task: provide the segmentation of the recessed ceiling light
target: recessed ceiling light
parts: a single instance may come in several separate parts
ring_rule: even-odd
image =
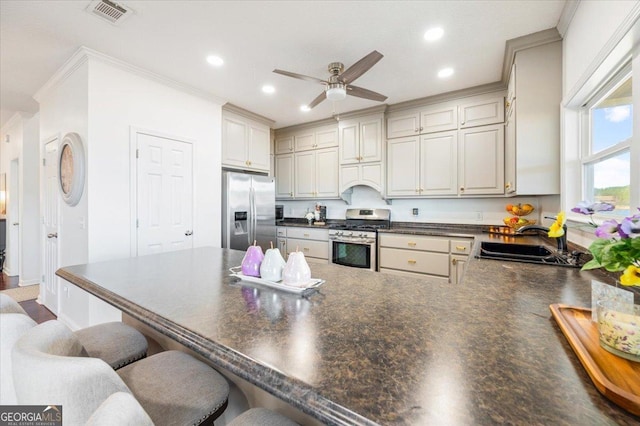
[[[262,91],[267,94],[271,94],[275,92],[275,87],[270,85],[265,85],[262,87]]]
[[[440,27],[434,27],[436,28],[432,28],[425,32],[424,36],[425,40],[430,41],[435,41],[439,39],[443,36],[444,32],[444,30]]]
[[[453,68],[443,68],[445,69],[441,69],[438,73],[438,77],[443,78],[450,77],[454,72]]]
[[[300,108],[301,111],[306,112],[310,111],[312,109],[308,107],[310,106],[305,105],[302,105]]]
[[[211,55],[206,58],[206,59],[209,64],[213,66],[218,67],[222,66],[224,64],[224,60],[221,57],[213,55]]]

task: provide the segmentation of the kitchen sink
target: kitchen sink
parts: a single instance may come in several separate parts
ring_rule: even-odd
[[[581,267],[579,260],[579,256],[571,255],[562,255],[552,251],[544,245],[518,244],[490,242],[481,242],[480,248],[476,257],[481,258],[509,261],[531,263],[561,266],[572,267]]]

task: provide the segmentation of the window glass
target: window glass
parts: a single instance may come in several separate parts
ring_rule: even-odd
[[[587,185],[588,199],[599,202],[607,202],[616,206],[615,210],[610,212],[600,212],[604,214],[622,216],[628,216],[630,209],[630,151],[627,149],[616,155],[587,165],[587,175],[591,177],[591,184]]]
[[[611,147],[632,137],[633,116],[632,93],[632,78],[630,77],[625,80],[595,105],[591,109],[591,153],[594,154]]]

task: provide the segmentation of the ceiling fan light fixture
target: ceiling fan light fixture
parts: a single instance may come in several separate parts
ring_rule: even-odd
[[[330,84],[326,92],[326,98],[332,101],[338,101],[346,99],[346,90],[344,84]]]

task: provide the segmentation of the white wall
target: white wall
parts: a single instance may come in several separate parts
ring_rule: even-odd
[[[584,77],[585,72],[592,66],[594,60],[611,39],[630,12],[638,6],[639,1],[617,1],[610,0],[606,1],[580,1],[566,32],[563,36],[563,86],[565,95],[571,91]]]
[[[132,239],[131,230],[131,217],[130,182],[135,179],[130,170],[131,150],[130,132],[132,127],[194,141],[194,246],[220,246],[221,148],[221,105],[206,99],[183,92],[98,59],[89,59],[89,116],[88,171],[89,225],[88,260],[92,262],[122,257],[129,257]]]
[[[398,199],[392,200],[390,205],[385,202],[377,191],[366,186],[355,186],[349,206],[342,200],[318,200],[320,204],[327,206],[327,218],[332,219],[344,219],[346,208],[385,208],[391,210],[391,220],[395,222],[451,223],[458,224],[489,225],[503,225],[503,218],[510,216],[505,209],[506,204],[521,203],[531,203],[536,209],[528,218],[539,220],[545,215],[556,215],[559,204],[559,196],[548,196],[540,197],[530,196],[486,198],[457,198],[435,199]],[[313,199],[306,201],[276,201],[285,206],[285,217],[303,218],[308,209],[312,211],[316,203]],[[419,216],[413,216],[412,208],[419,208]],[[543,220],[545,224],[551,221]]]
[[[0,173],[6,173],[7,197],[7,239],[6,260],[4,266],[6,274],[14,276],[19,275],[19,285],[23,286],[40,283],[40,261],[39,238],[40,233],[39,210],[39,115],[32,116],[28,114],[18,113],[9,120],[0,132]],[[12,161],[17,168],[12,172],[11,165]],[[5,142],[8,135],[9,143]],[[17,226],[12,225],[19,222]]]

